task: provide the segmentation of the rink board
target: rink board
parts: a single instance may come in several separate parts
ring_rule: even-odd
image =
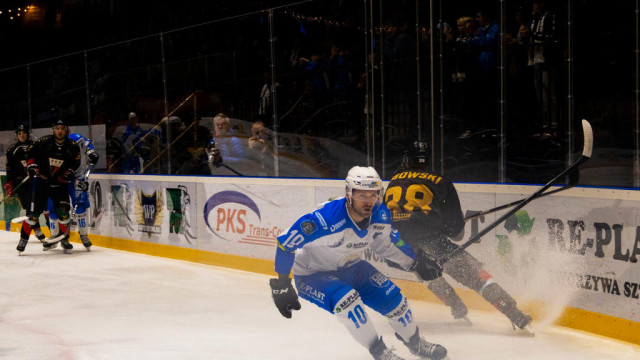
[[[635,261],[640,255],[640,192],[594,188],[575,188],[533,202],[467,249],[485,264],[487,269],[502,286],[518,299],[520,305],[536,317],[557,310],[559,303],[563,310],[556,323],[640,344],[640,265]],[[316,208],[316,204],[344,195],[344,181],[260,178],[111,175],[95,174],[90,179],[90,231],[94,245],[268,274],[272,274],[276,238],[301,215]],[[521,199],[538,190],[536,186],[512,185],[456,184],[464,211],[479,211]],[[412,274],[389,268],[382,259],[369,252],[363,255],[383,271],[401,282],[403,290],[409,297],[437,301]],[[462,243],[505,211],[467,222]],[[470,307],[488,307],[477,294],[456,286]],[[11,202],[1,209],[5,228],[9,226]],[[12,228],[16,231],[20,228],[14,223]]]

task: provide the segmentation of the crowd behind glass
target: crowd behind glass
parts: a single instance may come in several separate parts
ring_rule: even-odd
[[[115,173],[341,178],[352,165],[374,165],[386,180],[398,165],[403,149],[413,140],[427,141],[432,147],[432,169],[460,182],[546,183],[576,158],[582,147],[580,118],[588,118],[595,131],[594,157],[583,167],[581,184],[617,187],[638,187],[638,130],[636,2],[627,0],[604,6],[587,1],[506,1],[364,1],[310,1],[207,22],[1,70],[3,130],[12,130],[21,122],[33,128],[47,128],[56,117],[64,117],[72,126],[83,127],[101,146],[107,160],[99,171]],[[207,164],[206,150],[213,136],[222,153],[224,167]],[[225,117],[226,123],[216,125],[215,120]],[[597,27],[590,18],[598,16]]]

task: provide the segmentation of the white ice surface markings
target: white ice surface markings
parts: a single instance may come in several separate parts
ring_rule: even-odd
[[[31,240],[22,256],[17,256],[15,249],[19,234],[0,232],[0,359],[99,359],[171,360],[200,359],[347,360],[370,359],[368,352],[353,340],[333,316],[302,300],[302,310],[294,313],[292,320],[284,319],[273,306],[268,285],[268,276],[96,247],[89,253],[76,244],[72,255],[63,255],[60,249],[43,252],[41,242]],[[451,319],[448,309],[438,304],[411,301],[415,316],[425,337],[448,348],[450,359],[640,359],[640,346],[633,345],[557,326],[535,327],[537,337],[520,336],[512,330],[507,320],[496,312],[470,311],[473,327],[456,325]],[[394,336],[384,317],[370,312],[373,321],[387,343],[408,359],[415,359]]]

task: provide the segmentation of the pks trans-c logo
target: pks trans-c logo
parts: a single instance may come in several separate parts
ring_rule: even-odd
[[[282,233],[283,229],[281,229],[276,226],[266,226],[262,224],[262,214],[256,202],[246,195],[240,192],[228,190],[216,193],[209,198],[205,204],[204,209],[204,220],[209,230],[216,236],[221,239],[228,241],[235,241],[254,245],[275,246],[275,238]]]

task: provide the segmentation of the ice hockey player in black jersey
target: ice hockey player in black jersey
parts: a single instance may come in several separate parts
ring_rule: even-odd
[[[4,186],[7,197],[11,197],[17,194],[23,209],[27,210],[30,203],[30,197],[32,186],[26,170],[27,164],[27,151],[29,147],[33,142],[30,139],[29,129],[20,123],[15,130],[17,141],[9,147],[6,153],[6,163],[7,181]],[[23,220],[20,239],[17,249],[19,253],[23,252],[28,241],[31,231],[40,241],[44,241],[45,237],[40,227],[38,220],[30,219]]]
[[[52,234],[52,238],[63,234],[66,236],[60,241],[66,254],[74,247],[68,241],[70,214],[71,206],[68,185],[75,177],[75,171],[79,167],[81,158],[80,149],[77,143],[68,137],[69,131],[66,123],[62,120],[57,120],[53,125],[53,134],[41,137],[29,147],[28,152],[27,169],[30,177],[37,179],[33,210],[27,213],[30,219],[38,219],[43,210],[47,207],[48,196],[50,197],[59,220],[59,234]],[[57,243],[50,244],[44,243],[44,251],[55,247]]]
[[[439,260],[460,247],[450,239],[460,238],[464,231],[464,218],[457,192],[451,180],[428,171],[430,149],[427,143],[418,141],[411,144],[404,152],[401,166],[392,177],[383,199],[392,214],[392,224],[400,233],[403,239],[414,249],[421,249]],[[444,272],[465,286],[474,290],[501,312],[507,316],[514,326],[532,332],[530,325],[532,318],[518,309],[516,302],[492,277],[483,267],[482,263],[466,251],[461,251],[444,264]],[[467,319],[467,308],[455,291],[443,276],[426,283],[428,289],[434,293],[444,304],[450,307],[453,318]]]

